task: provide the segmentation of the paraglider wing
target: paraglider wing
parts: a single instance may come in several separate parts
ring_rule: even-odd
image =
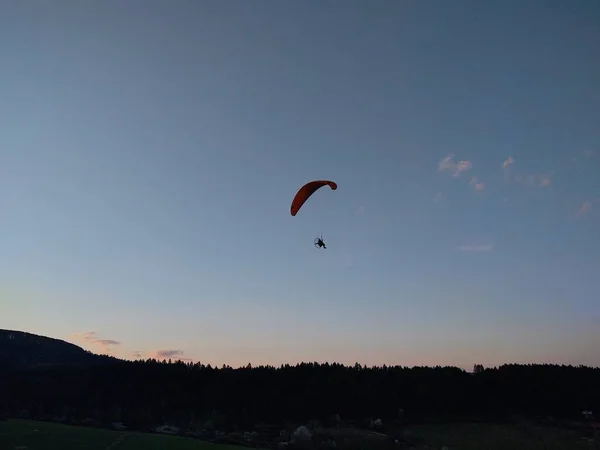
[[[299,189],[294,198],[291,204],[290,212],[292,216],[296,215],[301,207],[312,194],[319,189],[324,186],[329,186],[333,190],[337,190],[337,185],[335,182],[327,180],[316,180],[307,183]]]

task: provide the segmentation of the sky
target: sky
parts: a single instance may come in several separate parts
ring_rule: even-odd
[[[449,365],[466,368],[514,363],[600,364],[600,7],[597,1],[353,1],[138,0],[101,2],[6,0],[0,18],[0,327],[65,339],[92,351],[126,358],[169,357],[215,365],[280,364],[310,361],[374,365]],[[316,178],[336,181],[338,190],[319,189],[293,218],[289,203],[301,185]],[[313,240],[322,234],[328,249],[315,249]]]

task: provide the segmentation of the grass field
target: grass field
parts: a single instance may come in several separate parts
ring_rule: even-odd
[[[422,437],[431,449],[441,449],[444,445],[457,450],[583,450],[600,449],[600,446],[595,446],[582,438],[581,434],[573,431],[550,428],[513,425],[473,424],[452,424],[450,425],[427,425],[410,427],[416,436]]]
[[[77,427],[52,423],[21,420],[0,421],[0,450],[63,450],[218,450],[240,450],[244,447],[212,444],[188,438],[133,432],[121,432],[83,427]],[[514,425],[466,424],[453,424],[451,425],[426,425],[409,427],[415,435],[423,440],[423,444],[417,447],[438,450],[447,445],[452,450],[581,450],[600,449],[600,444],[595,446],[583,440],[580,434],[570,431],[547,428],[536,428]]]
[[[20,447],[29,450],[148,450],[239,450],[242,447],[212,444],[189,438],[132,432],[121,432],[83,427],[78,427],[52,423],[21,420],[0,421],[0,450],[13,450]]]

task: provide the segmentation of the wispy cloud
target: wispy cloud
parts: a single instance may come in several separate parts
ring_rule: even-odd
[[[438,163],[438,171],[452,171],[454,177],[458,177],[462,172],[466,172],[472,168],[471,162],[467,160],[461,160],[456,163],[453,159],[454,155],[451,154],[441,159]]]
[[[585,157],[587,159],[591,158],[594,154],[594,151],[590,149],[587,149],[583,151],[584,158]]]
[[[590,201],[584,201],[580,206],[578,209],[578,215],[583,215],[588,213],[592,208],[592,202]]]
[[[72,333],[69,337],[75,340],[84,340],[88,341],[94,339],[95,339],[96,333],[97,332],[91,331],[87,332],[84,332]]]
[[[471,169],[473,167],[472,166],[471,162],[464,160],[460,161],[456,164],[456,170],[454,174],[452,175],[456,177],[460,175],[460,173]]]
[[[441,159],[438,163],[438,171],[453,170],[455,170],[456,166],[456,165],[452,159],[453,159],[453,155],[451,154]]]
[[[120,346],[121,342],[116,340],[108,339],[101,339],[98,337],[96,332],[91,331],[89,332],[75,333],[70,336],[77,341],[82,341],[100,347],[104,351],[109,352],[116,346]]]
[[[530,185],[536,185],[540,187],[548,187],[551,183],[551,179],[553,172],[542,174],[521,174],[517,173],[510,176],[510,178],[513,182],[522,183]]]
[[[181,356],[185,353],[181,350],[170,349],[168,350],[158,350],[153,353],[158,357],[163,357],[165,358],[177,356]]]
[[[184,361],[191,361],[191,358],[184,357],[184,351],[177,349],[166,349],[162,350],[157,350],[150,353],[150,357],[157,359],[174,359]]]
[[[481,244],[471,245],[473,244],[462,245],[458,246],[457,249],[458,250],[462,252],[487,252],[493,250],[494,246],[493,244],[489,243],[487,244]]]
[[[545,187],[550,185],[551,181],[551,174],[546,174],[544,175],[540,175],[539,178],[539,186],[541,187]]]
[[[438,202],[442,199],[443,195],[442,192],[438,191],[434,197],[433,200],[434,202]]]
[[[132,350],[131,355],[134,359],[141,359],[143,357],[143,353],[140,351],[133,351]]]
[[[474,190],[477,191],[482,191],[485,187],[485,183],[482,181],[478,180],[478,178],[476,177],[472,177],[469,183],[469,185],[473,186]]]
[[[515,159],[510,156],[503,162],[502,167],[503,168],[507,168],[507,167],[515,162]]]
[[[106,347],[121,345],[122,344],[118,341],[107,339],[97,339],[92,342],[95,344],[97,344]]]
[[[363,205],[360,205],[357,209],[357,214],[362,215],[365,213],[366,209],[367,208]]]

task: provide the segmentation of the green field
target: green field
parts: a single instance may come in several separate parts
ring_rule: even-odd
[[[240,450],[241,447],[213,444],[189,438],[134,432],[120,432],[116,431],[73,426],[44,422],[20,420],[0,421],[0,450],[13,450],[20,447],[29,450],[158,450]]]
[[[20,448],[28,450],[139,450],[239,450],[244,447],[214,444],[188,438],[135,432],[123,432],[42,422],[19,420],[0,421],[0,450],[14,450]],[[580,450],[600,449],[600,445],[587,442],[577,432],[548,428],[536,428],[514,425],[470,424],[454,424],[450,425],[426,425],[409,427],[419,440],[418,449],[440,450],[444,445],[453,450]]]

